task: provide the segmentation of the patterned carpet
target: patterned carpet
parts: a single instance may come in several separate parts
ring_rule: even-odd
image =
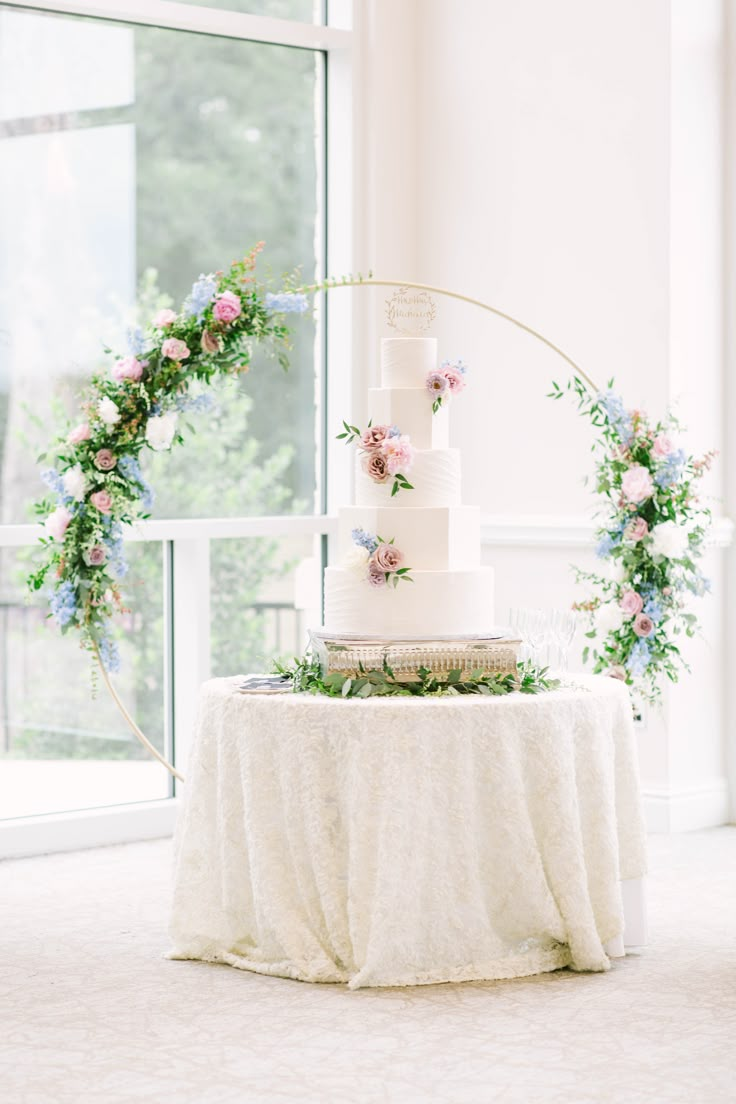
[[[306,985],[205,964],[165,961],[170,844],[165,841],[0,863],[0,1095],[5,1104],[127,1104],[139,1101],[185,1104],[248,1104],[262,1101],[307,1104],[463,1104],[561,1102],[568,1104],[713,1104],[736,1100],[736,827],[650,840],[650,945],[645,954],[617,961],[608,974],[578,975],[565,971],[512,981],[351,992],[341,987]]]

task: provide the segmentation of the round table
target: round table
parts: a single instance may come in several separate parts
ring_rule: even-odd
[[[624,895],[645,873],[645,847],[631,706],[626,688],[614,679],[579,676],[565,688],[537,695],[347,700],[308,695],[239,694],[240,677],[204,683],[175,844],[175,882],[171,922],[172,958],[204,960],[306,981],[348,983],[352,988],[522,976],[569,966],[579,970],[608,970],[610,953],[623,954]]]

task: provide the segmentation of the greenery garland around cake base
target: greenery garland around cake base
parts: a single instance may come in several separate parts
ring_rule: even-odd
[[[498,673],[486,673],[481,669],[473,670],[464,680],[460,669],[451,670],[444,677],[439,677],[426,667],[417,668],[415,680],[399,681],[390,665],[384,660],[382,669],[365,669],[360,665],[357,674],[350,676],[335,671],[324,675],[319,662],[312,654],[308,653],[301,657],[297,657],[289,664],[275,663],[274,670],[284,678],[290,680],[295,693],[305,692],[343,698],[365,698],[383,696],[410,696],[433,697],[465,695],[504,696],[514,693],[536,694],[556,689],[561,685],[560,680],[550,677],[548,668],[537,667],[529,663],[518,663],[516,672]]]

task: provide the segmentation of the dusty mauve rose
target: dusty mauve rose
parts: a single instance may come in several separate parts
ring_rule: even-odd
[[[664,434],[660,434],[653,440],[652,452],[659,457],[667,457],[673,450],[673,444],[670,438]]]
[[[373,561],[369,562],[368,575],[368,580],[370,585],[377,588],[382,587],[386,585],[386,579],[385,574],[377,564]]]
[[[230,291],[225,291],[216,301],[213,308],[213,315],[218,321],[225,322],[231,322],[241,314],[242,310],[241,303],[239,297]]]
[[[609,677],[622,681],[626,681],[626,669],[621,665],[614,665],[609,669],[608,674]]]
[[[654,489],[654,485],[650,472],[643,465],[634,465],[625,472],[622,478],[622,491],[624,498],[631,502],[640,502],[652,496]]]
[[[362,459],[362,467],[366,474],[374,481],[378,483],[385,483],[389,477],[387,462],[381,451],[375,450],[365,453]]]
[[[161,352],[164,357],[177,361],[181,361],[190,355],[190,350],[184,341],[176,338],[168,338],[163,341],[161,348]]]
[[[630,616],[635,616],[640,613],[643,608],[644,603],[642,597],[632,589],[628,589],[622,593],[619,605],[623,612]]]
[[[90,495],[90,503],[100,512],[104,514],[110,513],[112,506],[112,499],[110,495],[107,491],[101,490]]]
[[[117,459],[110,449],[104,448],[97,451],[94,459],[94,463],[97,468],[102,471],[110,471],[117,465]]]
[[[86,423],[81,423],[72,429],[67,438],[68,443],[76,444],[89,439],[91,435],[90,426]]]
[[[380,543],[374,552],[373,561],[382,571],[394,571],[402,565],[404,557],[402,553],[393,545],[386,543]]]
[[[640,637],[648,637],[654,632],[654,623],[645,613],[639,613],[634,620],[633,629],[636,635]]]
[[[153,318],[153,325],[158,328],[165,328],[171,325],[176,321],[177,315],[173,310],[167,308],[159,311]]]
[[[389,435],[390,427],[382,424],[368,427],[361,435],[360,440],[360,447],[366,450],[370,450],[378,448]]]
[[[205,329],[202,334],[201,339],[201,345],[202,351],[208,354],[214,354],[220,351],[220,340],[216,335]]]
[[[84,555],[84,559],[88,566],[101,566],[106,560],[107,554],[104,548],[100,545],[95,545],[88,550]]]
[[[135,356],[130,356],[118,360],[112,369],[112,376],[117,381],[121,381],[125,379],[130,379],[134,381],[139,381],[142,377],[144,365]]]
[[[629,522],[624,531],[624,539],[628,541],[635,542],[640,540],[647,535],[649,528],[648,524],[644,518],[636,517]]]

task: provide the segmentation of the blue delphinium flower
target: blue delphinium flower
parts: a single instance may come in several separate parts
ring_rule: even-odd
[[[665,488],[671,486],[681,478],[687,457],[683,449],[678,449],[669,454],[655,473],[654,479],[658,486]]]
[[[441,367],[442,369],[447,368],[453,368],[458,371],[463,375],[467,374],[468,366],[460,358],[455,361],[446,360],[442,362]]]
[[[118,647],[116,642],[110,636],[106,635],[100,639],[99,644],[100,657],[103,665],[108,673],[115,673],[119,671],[121,666],[121,661]]]
[[[351,534],[353,542],[357,545],[366,549],[371,554],[375,551],[378,546],[378,541],[376,537],[368,533],[361,528],[354,528]]]
[[[643,609],[643,613],[649,617],[655,624],[662,620],[663,612],[663,608],[661,603],[657,598],[653,597],[645,602]]]
[[[597,401],[604,409],[609,423],[616,431],[624,442],[628,442],[633,434],[633,425],[631,417],[625,409],[621,397],[609,389],[604,392],[598,392]]]
[[[117,578],[122,578],[128,573],[128,565],[125,559],[121,525],[115,521],[104,526],[107,531],[107,535],[103,537],[103,542],[108,554],[108,564],[110,569]]]
[[[215,398],[210,394],[205,393],[194,396],[186,395],[178,396],[173,403],[175,409],[181,412],[202,413],[210,412],[215,407]]]
[[[625,665],[629,673],[634,677],[640,677],[645,674],[650,661],[651,651],[651,645],[649,641],[645,639],[640,639],[635,642],[627,659]]]
[[[59,503],[68,506],[75,501],[73,497],[66,492],[61,474],[55,468],[49,468],[43,470],[40,474],[40,478],[46,486],[54,492]]]
[[[58,624],[62,627],[71,621],[77,612],[77,605],[76,590],[72,583],[68,580],[61,583],[50,596],[50,606],[52,615]]]
[[[119,458],[117,466],[119,472],[127,479],[139,485],[141,502],[145,510],[152,509],[154,502],[154,491],[143,475],[136,458],[130,455],[125,455]]]
[[[212,274],[208,275],[201,274],[197,281],[193,285],[190,295],[185,304],[185,313],[190,316],[195,315],[201,321],[204,311],[212,299],[217,288],[217,280]]]
[[[277,294],[268,292],[265,297],[265,303],[266,309],[273,313],[304,313],[308,308],[308,300],[306,295],[302,293],[279,293]]]
[[[401,436],[401,431],[397,425],[393,425],[389,428],[388,435],[389,438],[393,437],[397,437]]]
[[[701,573],[697,573],[694,577],[687,579],[684,585],[694,595],[701,597],[712,590],[712,581]]]
[[[126,331],[126,339],[128,351],[132,356],[137,356],[143,353],[146,347],[145,337],[143,331],[140,327],[129,327]]]

